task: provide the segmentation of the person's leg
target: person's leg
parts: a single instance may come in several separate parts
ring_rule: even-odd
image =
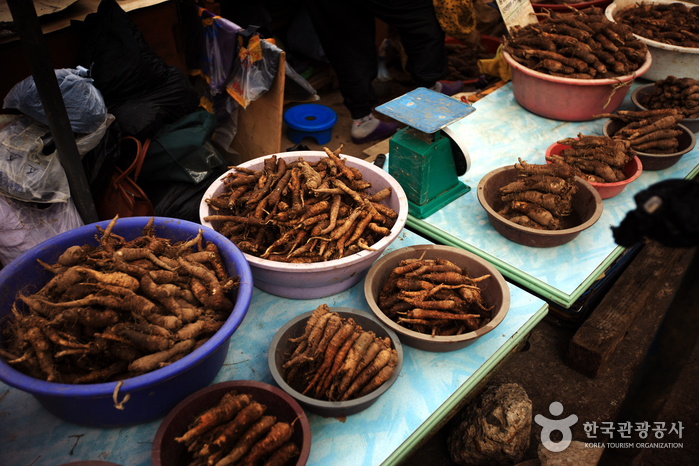
[[[368,0],[372,12],[381,20],[395,27],[398,31],[407,56],[406,69],[410,74],[417,86],[430,88],[449,95],[456,93],[463,88],[463,84],[460,80],[454,85],[447,85],[437,82],[446,77],[448,72],[447,55],[444,45],[445,35],[436,17],[432,0]]]
[[[325,54],[337,75],[339,86],[346,105],[354,119],[366,117],[377,102],[371,83],[377,74],[378,62],[375,44],[375,19],[371,12],[363,8],[361,1],[355,2],[344,0],[306,0],[307,9]]]
[[[351,131],[352,141],[358,144],[388,137],[397,130],[398,124],[382,122],[374,117],[371,112],[378,101],[372,86],[372,81],[376,78],[378,71],[378,61],[375,43],[375,16],[363,6],[365,2],[341,0],[306,0],[306,6],[326,57],[336,72],[341,93],[353,120]]]

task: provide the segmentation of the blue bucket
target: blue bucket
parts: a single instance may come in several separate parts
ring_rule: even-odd
[[[327,144],[331,139],[333,128],[337,121],[337,114],[330,108],[326,106],[318,104],[301,104],[290,108],[284,113],[283,120],[288,125],[287,134],[288,139],[298,145],[306,137],[314,138],[319,145]]]
[[[240,285],[231,292],[231,300],[235,303],[232,313],[219,331],[198,349],[176,362],[152,372],[124,380],[116,395],[118,401],[123,403],[123,410],[117,409],[113,397],[118,382],[78,385],[54,383],[33,378],[16,371],[0,357],[0,381],[34,396],[44,408],[61,419],[76,424],[94,427],[113,428],[145,423],[164,416],[187,396],[209,385],[219,372],[226,358],[231,336],[241,323],[250,305],[253,287],[251,270],[242,252],[228,239],[214,230],[192,222],[170,218],[154,217],[155,236],[169,239],[173,242],[193,239],[202,228],[204,241],[210,241],[217,246],[229,275],[239,277]],[[102,236],[96,227],[107,228],[109,220],[85,226],[63,233],[43,242],[16,258],[0,271],[0,320],[8,315],[19,291],[37,292],[53,275],[38,264],[37,258],[52,265],[69,246],[89,244],[99,246],[97,237]],[[142,235],[142,229],[152,217],[133,217],[118,220],[112,232],[129,240]]]

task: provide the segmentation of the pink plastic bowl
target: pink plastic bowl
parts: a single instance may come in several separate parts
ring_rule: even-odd
[[[641,161],[637,155],[633,159],[624,166],[623,171],[627,179],[619,182],[609,183],[605,183],[587,182],[597,190],[602,199],[608,199],[617,195],[623,191],[625,187],[639,177],[643,169]],[[554,143],[546,150],[547,163],[551,163],[547,158],[552,155],[560,155],[562,150],[570,148],[570,146]]]
[[[307,264],[286,263],[273,261],[243,253],[250,266],[255,286],[271,294],[282,297],[294,299],[312,299],[326,297],[345,291],[362,280],[371,266],[391,243],[396,240],[406,224],[408,213],[408,202],[405,192],[399,183],[384,170],[362,159],[341,154],[347,165],[357,169],[362,173],[363,180],[369,182],[373,186],[368,190],[372,194],[388,187],[392,187],[392,193],[385,201],[386,205],[397,212],[398,216],[390,233],[372,246],[372,250],[364,250],[339,259]],[[200,220],[202,225],[215,229],[216,225],[204,220],[204,218],[215,213],[205,201],[225,190],[223,180],[235,167],[212,183],[205,193],[200,204]],[[275,155],[288,163],[299,158],[312,162],[328,156],[323,151],[295,151]],[[268,155],[245,162],[238,166],[256,170],[261,169]]]
[[[577,79],[558,77],[535,71],[525,67],[514,60],[508,53],[504,51],[503,56],[512,69],[512,83],[514,96],[520,105],[529,111],[543,117],[563,121],[586,121],[594,119],[594,115],[613,112],[619,107],[630,88],[631,83],[649,69],[652,60],[649,52],[646,61],[640,68],[630,75],[609,79]]]

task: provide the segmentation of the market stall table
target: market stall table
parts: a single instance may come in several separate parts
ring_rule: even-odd
[[[365,411],[342,419],[326,418],[308,413],[313,439],[308,465],[363,465],[397,464],[408,456],[422,441],[430,436],[452,415],[460,404],[523,341],[531,330],[547,313],[548,307],[546,302],[510,284],[511,306],[507,316],[499,326],[464,349],[442,353],[420,351],[404,345],[404,361],[401,373],[394,385],[373,405]],[[134,427],[115,429],[97,429],[66,423],[44,410],[32,396],[0,383],[0,464],[23,466],[55,465],[82,460],[110,461],[125,466],[150,465],[152,442],[162,419]],[[287,321],[324,303],[332,307],[348,307],[371,313],[364,297],[364,280],[346,291],[327,298],[308,300],[293,300],[276,297],[255,288],[250,309],[242,324],[232,337],[228,356],[214,383],[231,380],[251,380],[274,384],[267,362],[267,352],[273,336]],[[415,244],[430,244],[426,239],[405,230],[386,252]]]
[[[699,170],[699,148],[695,148],[673,166],[660,171],[643,171],[640,176],[617,196],[603,201],[604,209],[600,219],[571,242],[554,248],[536,248],[517,244],[500,235],[490,224],[485,211],[478,201],[476,189],[482,177],[494,169],[515,164],[519,158],[531,164],[545,164],[545,149],[559,140],[580,134],[602,136],[606,118],[585,122],[566,122],[544,118],[527,111],[517,103],[512,92],[512,84],[509,83],[474,104],[476,112],[448,127],[467,147],[473,166],[460,180],[473,189],[425,219],[409,215],[406,226],[436,242],[463,248],[489,261],[509,280],[541,297],[567,309],[622,255],[625,249],[616,245],[610,227],[619,225],[628,212],[637,208],[632,196],[657,182],[672,178],[692,178]],[[630,99],[630,91],[647,82],[641,81],[633,84],[620,109],[635,109]]]

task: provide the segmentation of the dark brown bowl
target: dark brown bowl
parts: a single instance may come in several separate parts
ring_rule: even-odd
[[[268,351],[268,363],[271,374],[276,382],[283,390],[294,398],[304,409],[324,417],[342,417],[352,415],[362,411],[373,405],[393,384],[399,376],[403,362],[403,350],[399,337],[389,328],[385,326],[369,313],[346,307],[330,307],[330,311],[338,313],[342,318],[352,318],[364,331],[371,331],[381,338],[389,337],[398,355],[398,363],[391,377],[375,390],[361,397],[344,401],[331,401],[319,400],[303,394],[300,386],[287,384],[283,376],[283,355],[293,351],[294,347],[288,340],[303,334],[305,326],[313,311],[306,312],[292,319],[279,329],[273,338]]]
[[[499,193],[500,188],[517,179],[520,175],[520,171],[512,166],[506,166],[492,171],[483,177],[479,183],[477,193],[479,201],[485,210],[492,226],[503,236],[512,241],[526,246],[537,247],[555,247],[570,242],[586,229],[590,227],[600,218],[603,208],[602,198],[595,188],[581,178],[575,177],[578,189],[572,200],[573,213],[563,219],[563,230],[540,230],[519,225],[506,219],[497,213],[503,206]]]
[[[300,453],[295,466],[302,466],[306,464],[310,452],[311,440],[310,424],[303,410],[293,398],[278,388],[261,382],[249,381],[228,381],[212,385],[198,391],[188,397],[175,407],[166,417],[161,424],[154,438],[151,457],[153,466],[187,466],[189,457],[186,446],[173,440],[185,433],[190,422],[199,414],[217,404],[225,393],[234,390],[242,394],[249,394],[256,401],[268,407],[265,413],[276,416],[278,421],[291,423],[294,429],[291,440],[299,447]]]
[[[631,94],[631,99],[633,103],[639,110],[647,112],[648,108],[641,104],[640,100],[644,95],[651,94],[655,87],[655,82],[650,84],[642,85],[635,89]],[[699,118],[686,118],[682,120],[682,125],[688,128],[692,133],[696,133],[699,129]]]
[[[684,133],[678,137],[679,144],[677,152],[670,154],[653,154],[636,151],[637,157],[641,160],[644,171],[656,171],[665,169],[674,165],[687,153],[694,149],[696,142],[695,134],[683,125],[679,124],[677,125]],[[610,119],[605,124],[603,128],[603,132],[605,136],[612,136],[623,127],[623,123],[618,120]]]
[[[372,311],[381,322],[395,332],[400,340],[407,345],[424,351],[441,352],[453,351],[464,348],[495,328],[503,321],[508,312],[510,304],[510,295],[508,286],[504,278],[494,266],[476,255],[456,247],[436,245],[415,245],[401,248],[383,256],[370,269],[365,280],[364,291],[366,299]],[[489,274],[492,277],[479,283],[484,301],[493,308],[491,321],[477,330],[460,335],[448,336],[434,336],[405,328],[384,314],[378,306],[377,299],[380,291],[391,272],[395,269],[402,260],[421,257],[428,259],[447,259],[462,268],[467,269],[470,276],[477,277]]]

